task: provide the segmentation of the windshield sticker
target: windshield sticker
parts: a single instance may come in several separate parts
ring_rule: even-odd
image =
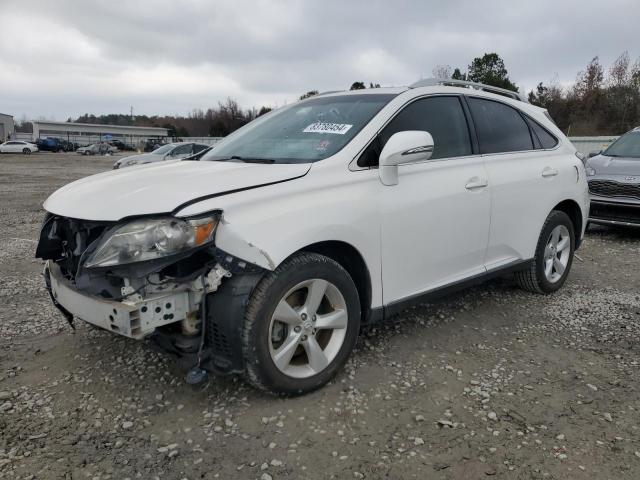
[[[322,140],[317,144],[316,149],[316,151],[321,152],[325,152],[331,143],[330,141],[325,139],[326,140]]]
[[[303,130],[304,133],[323,133],[344,135],[354,125],[348,124],[344,124],[321,122],[317,122],[310,125]]]

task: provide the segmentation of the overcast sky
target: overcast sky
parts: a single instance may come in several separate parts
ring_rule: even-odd
[[[131,105],[137,114],[186,114],[194,108],[207,108],[231,96],[245,108],[281,105],[314,88],[322,91],[348,88],[355,80],[390,86],[408,85],[421,77],[430,77],[434,66],[447,64],[465,69],[473,58],[494,50],[504,59],[512,80],[525,91],[557,75],[562,83],[569,83],[595,54],[606,67],[626,49],[634,60],[640,56],[640,0],[612,0],[600,2],[552,0],[520,1],[448,1],[400,0],[370,1],[326,0],[257,1],[171,0],[100,1],[86,0],[0,0],[0,112],[31,118],[43,117],[61,120],[85,113],[128,113]]]

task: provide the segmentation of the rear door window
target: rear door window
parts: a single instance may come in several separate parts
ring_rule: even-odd
[[[469,97],[468,101],[478,137],[480,153],[485,154],[533,150],[534,148],[531,132],[528,125],[520,113],[514,108],[500,102],[473,97]]]

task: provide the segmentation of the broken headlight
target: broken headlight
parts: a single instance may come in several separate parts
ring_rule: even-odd
[[[185,220],[171,217],[156,219],[142,219],[132,221],[117,228],[104,237],[85,263],[85,267],[108,267],[161,258],[184,252],[206,244],[212,241],[219,218],[217,215],[200,218]]]

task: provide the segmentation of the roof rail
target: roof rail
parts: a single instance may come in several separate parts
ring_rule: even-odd
[[[427,78],[414,83],[408,88],[414,88],[440,85],[449,86],[455,86],[480,90],[501,95],[527,103],[529,103],[525,96],[517,92],[476,82],[453,79],[447,79]]]

